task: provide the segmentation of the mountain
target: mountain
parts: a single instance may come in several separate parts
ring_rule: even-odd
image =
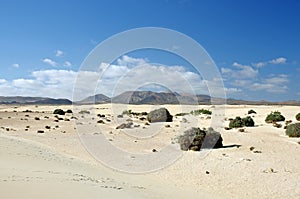
[[[102,94],[98,94],[93,96],[90,96],[80,101],[74,102],[76,104],[91,104],[112,103],[135,104],[187,104],[194,105],[201,104],[205,105],[216,104],[243,105],[291,105],[300,106],[300,101],[286,101],[280,102],[258,101],[249,101],[245,100],[229,99],[215,98],[208,95],[201,95],[181,94],[174,92],[163,92],[141,91],[127,91],[114,97],[110,98]],[[24,97],[18,96],[8,97],[0,96],[0,104],[45,104],[68,105],[72,104],[72,101],[65,99],[57,99],[41,97]]]
[[[73,102],[67,99],[57,99],[41,97],[31,97],[13,96],[8,97],[4,96],[0,96],[0,104],[50,104],[65,105],[69,105]]]
[[[111,101],[113,103],[117,103],[136,104],[178,104],[179,102],[177,98],[178,93],[164,92],[160,92],[160,93],[149,91],[128,91],[112,98]]]
[[[90,96],[80,101],[77,101],[76,104],[95,104],[108,103],[110,102],[110,98],[102,94],[96,94],[98,95]]]

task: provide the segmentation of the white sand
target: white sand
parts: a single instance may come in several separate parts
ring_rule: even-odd
[[[141,126],[128,130],[115,130],[116,126],[129,118],[118,119],[116,116],[124,110],[130,109],[136,112],[149,111],[160,106],[140,105],[116,105],[106,104],[93,107],[89,106],[79,106],[74,111],[74,115],[80,119],[76,120],[53,122],[56,119],[52,113],[56,106],[0,106],[0,195],[4,198],[81,198],[85,197],[92,198],[219,198],[300,198],[300,192],[299,182],[300,176],[300,151],[299,138],[287,138],[284,128],[276,128],[264,122],[266,115],[272,111],[279,110],[289,120],[295,121],[295,115],[300,111],[300,107],[288,106],[227,106],[210,119],[205,116],[199,120],[192,116],[184,116],[189,123],[181,123],[182,117],[174,118],[174,122],[168,123],[170,128],[162,124],[152,124],[145,126],[145,122],[133,117],[133,122]],[[195,125],[203,127],[215,126],[220,129],[224,142],[225,148],[199,152],[184,152],[181,157],[168,167],[162,168],[155,172],[140,174],[131,174],[119,172],[102,165],[88,152],[82,144],[76,131],[79,130],[79,136],[93,136],[95,140],[103,136],[114,146],[136,155],[131,162],[138,161],[139,154],[147,154],[151,156],[161,158],[162,151],[167,146],[178,148],[178,144],[171,144],[179,133]],[[232,118],[236,116],[246,116],[249,109],[253,109],[258,113],[253,117],[256,127],[247,127],[243,134],[236,129],[226,131],[222,128],[228,125],[228,121],[219,121],[219,118]],[[173,114],[194,110],[195,106],[166,105],[161,107],[166,107]],[[111,121],[104,120],[105,124],[96,123],[100,118],[96,116],[98,113],[105,114]],[[89,110],[91,114],[77,114],[80,110]],[[217,113],[211,106],[199,106],[213,110],[215,115]],[[70,106],[59,106],[64,110],[73,108]],[[254,153],[248,149],[255,146],[254,150],[262,153]],[[71,119],[72,114],[59,117]],[[36,130],[45,130],[44,134],[38,134]],[[133,164],[123,168],[134,169]],[[31,110],[31,113],[24,113],[23,110]],[[46,125],[51,126],[51,130],[45,129]],[[99,153],[109,156],[114,157],[109,153]],[[158,153],[153,153],[151,149],[156,149]],[[117,159],[117,163],[122,165],[122,161]],[[34,120],[37,116],[41,120]],[[93,127],[91,131],[86,127]],[[150,165],[142,165],[143,168]]]

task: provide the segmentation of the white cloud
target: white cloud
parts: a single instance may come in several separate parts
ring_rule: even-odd
[[[71,67],[72,65],[73,64],[69,61],[65,61],[63,65],[67,67]]]
[[[242,90],[238,88],[225,88],[225,91],[227,95],[230,94],[242,92]]]
[[[267,65],[267,62],[259,62],[257,63],[253,63],[252,65],[258,68],[263,67]]]
[[[0,84],[3,84],[7,82],[5,79],[0,79]]]
[[[278,85],[288,83],[289,81],[288,76],[283,74],[280,75],[271,77],[266,79],[265,82],[270,84],[274,84]]]
[[[97,93],[102,93],[109,96],[120,94],[122,92],[130,90],[136,90],[142,88],[157,88],[158,85],[177,92],[188,93],[221,94],[225,92],[237,92],[240,90],[233,88],[223,89],[221,79],[204,80],[197,74],[188,70],[182,66],[172,66],[151,64],[144,59],[138,59],[125,56],[118,60],[118,65],[109,65],[103,62],[99,68],[105,70],[100,80],[100,75],[98,72],[90,71],[81,71],[77,72],[70,70],[42,70],[31,72],[31,78],[25,79],[17,79],[10,81],[0,80],[0,93],[7,95],[11,95],[44,96],[56,98],[67,98],[72,99],[73,95],[73,88],[76,84],[76,100],[79,100],[90,95]],[[211,92],[207,91],[209,85]]]
[[[222,74],[229,78],[243,79],[254,78],[258,76],[258,70],[253,69],[251,66],[245,65],[240,64],[236,62],[235,61],[232,65],[238,69],[234,70],[233,70],[229,68],[221,68],[221,70]]]
[[[44,58],[42,61],[47,64],[51,65],[52,66],[57,66],[57,63],[54,61],[48,58]]]
[[[16,64],[12,64],[12,67],[19,68],[21,66],[19,64],[15,63]]]
[[[56,50],[55,55],[57,57],[59,57],[63,55],[64,53],[64,52],[60,50]]]
[[[283,57],[280,57],[269,61],[270,64],[285,64],[287,60],[287,59]]]
[[[146,59],[140,58],[136,58],[130,57],[126,55],[123,56],[117,60],[117,64],[123,66],[130,66],[128,67],[136,66],[140,66],[145,64],[149,61]]]
[[[268,78],[262,80],[262,81],[254,83],[249,85],[250,90],[257,91],[263,91],[271,93],[285,93],[288,89],[287,85],[286,85],[289,81],[288,76],[284,74],[279,74],[281,75],[273,75]]]
[[[287,59],[283,57],[281,57],[271,60],[267,61],[263,61],[255,63],[252,64],[252,66],[259,68],[263,67],[269,64],[274,64],[276,65],[281,64],[285,64],[287,61]]]

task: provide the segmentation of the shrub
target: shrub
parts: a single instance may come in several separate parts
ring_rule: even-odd
[[[73,113],[72,110],[69,109],[65,112],[68,113]]]
[[[229,128],[237,128],[246,126],[247,127],[251,127],[255,125],[253,124],[255,124],[253,120],[250,116],[244,117],[246,118],[242,118],[238,116],[235,119],[231,120],[229,124]]]
[[[53,114],[64,115],[65,115],[65,112],[61,109],[55,109],[53,113]]]
[[[235,119],[231,120],[229,124],[229,128],[236,128],[243,127],[243,122],[241,117],[237,116]]]
[[[201,148],[218,148],[223,146],[222,142],[223,140],[219,132],[214,131],[213,128],[206,129],[200,130],[202,129],[198,128],[193,127],[193,128],[186,130],[182,136],[181,134],[178,138],[178,142],[180,145],[181,150],[188,151],[186,150],[200,151]]]
[[[122,115],[130,115],[132,112],[132,110],[124,110],[122,113]]]
[[[255,111],[251,109],[251,110],[248,111],[248,114],[256,114],[256,112]]]
[[[81,114],[89,114],[91,113],[87,110],[82,110],[78,113]]]
[[[254,126],[254,122],[252,118],[249,116],[246,117],[242,119],[244,126],[249,127],[253,127]]]
[[[211,115],[212,113],[212,112],[206,109],[200,109],[198,110],[194,110],[190,112],[192,115],[197,115],[204,114]]]
[[[296,116],[296,120],[300,121],[300,114],[299,112]]]
[[[300,137],[300,123],[296,123],[292,124],[289,124],[286,129],[286,135],[288,135],[290,137]]]
[[[266,123],[271,123],[281,121],[285,121],[285,117],[282,115],[281,114],[279,111],[274,111],[276,112],[272,112],[268,115],[267,116],[265,120]]]

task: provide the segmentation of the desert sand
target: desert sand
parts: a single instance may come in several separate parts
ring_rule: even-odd
[[[286,137],[284,127],[277,128],[264,122],[266,115],[272,111],[280,111],[286,119],[296,122],[295,115],[300,112],[300,107],[294,106],[248,106],[244,105],[216,106],[203,105],[199,106],[161,105],[162,106],[140,105],[101,104],[92,106],[83,105],[74,107],[70,106],[20,105],[0,105],[0,194],[2,198],[84,198],[238,198],[300,198],[300,192],[299,182],[300,176],[300,139]],[[163,164],[153,171],[151,162],[145,162],[135,167],[140,154],[159,159],[169,158],[160,156],[167,145],[179,149],[176,137],[185,130],[193,126],[206,127],[214,126],[222,135],[224,147],[218,149],[182,152],[171,164]],[[145,121],[132,117],[126,116],[122,118],[116,117],[126,110],[131,110],[135,112],[147,112],[159,107],[166,107],[172,115],[201,108],[212,110],[211,118],[206,115],[194,116],[190,115],[174,117],[174,121],[169,123],[159,123],[147,125]],[[239,116],[245,117],[250,109],[256,110],[257,114],[252,115],[255,122],[255,127],[245,127],[245,132],[240,132],[236,129],[227,130],[223,128],[229,124],[228,118]],[[95,143],[105,147],[108,142],[116,148],[120,149],[131,155],[123,159],[116,154],[91,146]],[[129,129],[116,129],[117,125],[130,120],[137,126]],[[74,113],[69,113],[56,117],[52,112],[59,107],[64,110],[72,109]],[[99,156],[105,160],[116,157],[115,162],[108,163],[99,160]],[[148,172],[138,172],[136,168],[144,170]],[[106,115],[100,118],[97,114]],[[278,122],[284,126],[285,122]],[[37,133],[40,129],[44,132]]]

